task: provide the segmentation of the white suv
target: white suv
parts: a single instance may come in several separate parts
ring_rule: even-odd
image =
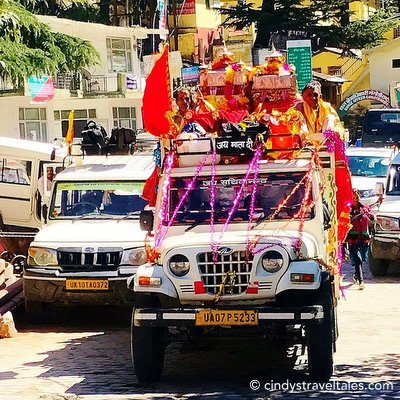
[[[390,163],[395,154],[395,150],[387,148],[373,148],[351,147],[346,150],[346,155],[348,158],[348,162],[352,177],[352,186],[360,191],[362,203],[370,206],[377,205],[378,197],[375,191],[376,182],[381,182],[385,185],[387,172]]]

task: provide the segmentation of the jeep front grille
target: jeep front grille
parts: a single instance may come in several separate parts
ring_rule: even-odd
[[[213,252],[202,253],[198,254],[197,261],[203,284],[207,293],[214,295],[218,293],[221,284],[226,274],[229,273],[234,276],[233,284],[229,284],[230,279],[226,279],[228,283],[222,291],[221,295],[230,295],[243,293],[248,287],[253,260],[253,255],[249,253],[247,263],[246,260],[246,251],[236,251],[229,255],[217,255],[216,263],[213,262]]]
[[[97,271],[111,271],[116,270],[120,264],[123,252],[122,248],[103,248],[99,247],[96,252],[93,250],[89,251],[85,249],[74,247],[70,248],[59,248],[57,251],[57,256],[58,262],[63,271],[70,272]]]

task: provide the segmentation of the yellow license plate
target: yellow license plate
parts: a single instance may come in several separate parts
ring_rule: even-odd
[[[89,279],[91,280],[75,279],[67,279],[66,282],[66,289],[69,290],[83,290],[87,291],[98,290],[108,290],[109,288],[109,284],[108,280],[104,279],[99,279],[95,280]]]
[[[254,310],[246,310],[248,311],[240,310],[200,310],[196,314],[195,324],[200,326],[221,325],[258,325],[258,312]]]

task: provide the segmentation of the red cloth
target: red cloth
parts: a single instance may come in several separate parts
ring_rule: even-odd
[[[157,192],[159,181],[160,168],[156,166],[153,172],[150,177],[146,180],[143,190],[142,197],[149,202],[149,206],[155,206],[157,196]]]
[[[155,63],[153,68],[146,80],[146,85],[143,97],[143,106],[142,111],[144,127],[148,132],[157,137],[167,136],[170,130],[170,123],[165,115],[167,111],[172,109],[170,86],[170,79],[168,63],[168,45],[165,45],[164,49],[160,57]]]
[[[226,110],[219,110],[218,113],[219,113],[219,117],[223,120],[223,123],[225,121],[233,123],[238,123],[242,121],[248,114],[247,110],[228,111]]]

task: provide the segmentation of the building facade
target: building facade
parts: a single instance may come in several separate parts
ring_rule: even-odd
[[[158,33],[160,30],[149,30],[138,27],[116,27],[49,17],[39,16],[40,21],[50,26],[51,30],[78,37],[91,43],[100,54],[100,63],[90,69],[74,74],[60,74],[52,78],[55,88],[54,97],[46,103],[33,105],[30,94],[29,85],[25,82],[25,88],[17,88],[0,85],[0,107],[4,111],[0,136],[22,138],[45,142],[50,142],[57,138],[64,137],[68,127],[68,114],[73,109],[75,114],[75,137],[79,137],[82,130],[89,120],[93,120],[99,123],[110,133],[112,128],[119,126],[135,129],[143,128],[141,113],[145,76],[138,54],[141,39],[145,39],[149,33]]]

